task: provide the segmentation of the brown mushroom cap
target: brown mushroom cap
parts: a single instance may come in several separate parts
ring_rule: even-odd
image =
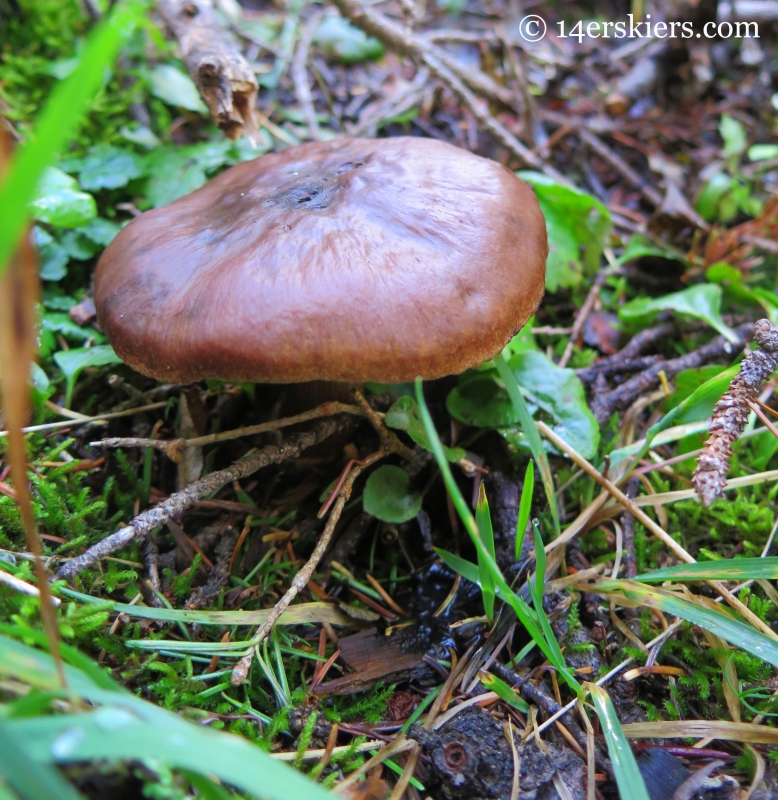
[[[185,382],[206,378],[281,383],[316,380],[402,382],[420,376],[430,379],[457,373],[493,357],[535,311],[543,294],[547,243],[545,223],[532,190],[502,165],[436,140],[403,137],[378,140],[350,139],[301,145],[234,166],[199,189],[165,207],[145,212],[127,225],[102,254],[95,278],[95,300],[99,322],[118,354],[133,368],[156,379]]]

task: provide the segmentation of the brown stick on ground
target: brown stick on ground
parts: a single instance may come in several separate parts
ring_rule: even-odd
[[[219,24],[211,0],[160,0],[159,8],[180,44],[185,64],[209,110],[212,118],[230,139],[237,139],[244,135],[252,137],[259,131],[255,111],[258,90],[255,75],[230,34]]]
[[[660,385],[660,372],[664,371],[667,378],[671,379],[682,370],[694,368],[724,358],[731,358],[746,345],[753,333],[753,325],[748,322],[733,329],[738,339],[735,344],[723,336],[718,336],[705,345],[683,356],[665,361],[661,361],[635,376],[612,391],[599,394],[592,400],[591,407],[592,413],[602,426],[606,423],[614,411],[620,411],[626,408],[641,394]]]
[[[692,477],[693,484],[704,505],[709,505],[717,498],[722,496],[726,483],[726,476],[735,443],[744,430],[750,410],[749,402],[757,396],[761,384],[770,377],[778,366],[778,329],[774,328],[766,318],[757,322],[754,327],[754,338],[760,349],[749,354],[742,362],[739,373],[731,382],[729,388],[714,407],[712,421],[709,428],[710,436],[699,458],[697,467]]]
[[[252,474],[263,467],[296,457],[305,449],[323,440],[336,432],[343,422],[337,419],[326,419],[311,431],[290,436],[288,441],[280,445],[271,445],[241,458],[228,468],[214,472],[176,493],[162,503],[142,513],[126,526],[90,548],[83,554],[64,564],[57,574],[57,578],[69,580],[79,572],[90,567],[114,551],[121,549],[165,524],[172,516],[179,514],[197,501],[213,493],[227,484]]]

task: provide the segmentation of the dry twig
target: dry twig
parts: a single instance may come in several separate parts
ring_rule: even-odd
[[[762,383],[769,378],[778,366],[778,329],[774,328],[766,318],[757,322],[754,327],[754,338],[759,347],[743,360],[739,373],[732,381],[729,388],[714,407],[709,439],[698,459],[698,465],[692,477],[693,484],[704,505],[710,505],[716,498],[721,497],[726,486],[726,476],[735,443],[744,430],[750,410],[750,402],[754,400]]]
[[[610,392],[599,394],[592,401],[591,410],[600,424],[605,424],[613,412],[625,409],[640,395],[660,385],[660,372],[664,371],[667,379],[671,379],[682,370],[695,368],[719,359],[725,356],[731,357],[748,342],[753,332],[753,323],[744,323],[733,330],[738,339],[735,344],[723,336],[718,336],[705,345],[694,351],[678,358],[658,362]]]
[[[128,525],[90,548],[86,552],[63,565],[56,576],[60,579],[69,580],[79,572],[92,566],[106,556],[125,547],[162,526],[173,516],[179,514],[199,500],[206,497],[229,483],[247,477],[263,467],[296,457],[304,450],[334,434],[341,426],[341,421],[328,418],[311,431],[293,435],[288,441],[280,445],[271,445],[241,458],[228,468],[214,472],[173,495],[161,504],[142,513]]]
[[[243,135],[254,136],[258,130],[255,109],[258,91],[255,75],[231,36],[219,23],[211,0],[161,0],[159,6],[161,11],[180,44],[185,64],[208,108],[213,119],[229,138],[236,139]]]
[[[681,560],[687,563],[695,563],[695,559],[660,526],[637,506],[635,501],[629,498],[619,487],[602,475],[595,467],[543,422],[536,422],[538,431],[561,451],[567,455],[627,510],[631,513],[633,517],[664,543],[667,548]],[[724,600],[754,627],[772,639],[778,640],[778,635],[762,620],[719,581],[709,580],[705,582],[719,593]]]
[[[321,13],[314,13],[301,30],[300,37],[291,64],[290,73],[295,87],[295,91],[306,121],[311,139],[315,141],[320,140],[320,131],[306,67],[311,43],[316,30],[321,20]]]
[[[310,410],[297,415],[224,432],[186,439],[163,440],[129,437],[116,437],[90,442],[90,446],[99,446],[115,448],[124,447],[149,447],[160,450],[176,463],[180,462],[185,449],[259,434],[324,417],[342,413],[360,415],[364,412],[355,406],[333,401],[330,401]]]
[[[297,595],[307,584],[324,554],[329,544],[344,507],[352,492],[355,481],[363,470],[385,456],[386,452],[379,450],[368,457],[351,471],[341,487],[325,527],[307,563],[294,577],[290,587],[274,607],[252,638],[252,647],[250,652],[239,661],[233,669],[231,681],[234,686],[241,685],[248,676],[256,649],[278,619]]]

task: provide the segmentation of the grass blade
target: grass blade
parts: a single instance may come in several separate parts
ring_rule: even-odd
[[[546,555],[537,522],[533,522],[534,541],[536,558],[536,570],[534,578],[530,581],[530,589],[536,613],[547,642],[555,657],[551,661],[566,678],[568,683],[574,679],[571,672],[567,667],[562,652],[543,607],[543,590],[546,568]]]
[[[270,613],[271,609],[225,611],[221,610],[192,610],[142,606],[116,602],[107,608],[113,612],[125,614],[131,617],[181,623],[188,623],[202,625],[243,625],[252,626],[261,624]],[[354,620],[331,603],[320,602],[294,604],[286,609],[279,619],[278,624],[285,625],[310,624],[326,622],[337,625],[353,625]],[[59,593],[85,603],[105,603],[101,599],[71,590],[66,587],[59,587]]]
[[[644,781],[619,720],[611,699],[603,688],[587,682],[584,687],[590,694],[601,723],[619,791],[622,800],[650,800]]]
[[[98,683],[82,670],[66,664],[65,671],[70,691],[101,708],[89,713],[29,718],[3,722],[5,729],[17,742],[24,741],[27,758],[40,764],[67,763],[90,760],[131,761],[154,758],[174,767],[217,776],[224,782],[253,795],[282,800],[292,797],[304,797],[311,800],[327,800],[332,795],[295,770],[269,756],[245,739],[191,723],[174,713],[129,693],[106,676]],[[57,687],[56,671],[51,656],[0,634],[0,677],[23,681],[37,688],[52,689]],[[56,793],[48,797],[67,797]]]
[[[47,764],[33,764],[26,750],[19,744],[25,740],[19,740],[7,723],[0,721],[0,774],[24,800],[50,800],[55,797],[59,800],[83,800],[81,795],[59,773],[56,769]],[[0,778],[0,797],[2,797],[2,782]]]
[[[766,636],[752,626],[719,611],[715,611],[665,591],[653,588],[631,581],[603,581],[597,586],[597,591],[621,591],[629,600],[684,619],[709,631],[722,639],[771,664],[778,667],[778,642]]]
[[[491,557],[495,560],[494,534],[484,484],[480,482],[478,499],[476,509],[476,522],[481,539]],[[483,561],[479,555],[478,562],[480,577],[480,582],[485,613],[488,618],[492,619],[494,615],[495,583],[489,564]]]
[[[506,603],[510,605],[519,620],[540,649],[553,665],[557,667],[564,679],[577,694],[582,687],[566,669],[564,664],[559,665],[554,652],[537,623],[532,610],[508,585],[494,560],[481,540],[475,520],[460,490],[455,481],[432,419],[423,396],[421,378],[416,379],[416,395],[425,429],[430,440],[432,450],[453,504],[474,544],[480,558],[491,568],[495,582],[495,587],[500,590]]]
[[[719,720],[683,720],[679,721],[658,721],[626,724],[624,728],[624,733],[632,738],[686,738],[703,739],[710,738],[733,741],[778,745],[778,729],[767,725]]]
[[[632,457],[632,464],[637,463],[649,450],[656,436],[672,426],[703,420],[711,415],[714,405],[727,389],[732,379],[739,371],[740,367],[737,365],[724,370],[698,387],[692,394],[669,412],[658,422],[649,428],[643,441],[612,451],[610,463],[612,467],[627,458]]]
[[[37,119],[34,132],[27,143],[18,150],[0,187],[0,276],[4,273],[12,254],[20,243],[28,216],[28,205],[33,198],[44,169],[56,156],[75,133],[94,96],[102,86],[105,68],[112,63],[121,46],[139,20],[145,4],[137,0],[127,0],[116,4],[107,19],[98,25],[87,38],[77,66],[70,76],[55,87]]]
[[[555,529],[557,536],[561,532],[560,525],[558,506],[551,468],[533,419],[521,393],[514,375],[500,352],[493,360],[518,416],[534,459],[537,463],[541,473],[541,477],[550,507]]]
[[[534,461],[530,460],[526,469],[523,483],[516,529],[515,550],[515,558],[517,562],[521,560],[521,556],[525,534],[531,513],[531,507],[534,491]]]
[[[512,707],[525,714],[529,713],[529,706],[513,689],[510,685],[492,673],[488,673],[480,672],[479,677],[481,682],[487,690],[495,692],[502,700]]]
[[[745,580],[774,579],[778,578],[778,557],[766,557],[764,558],[748,558],[729,560],[700,562],[689,564],[684,564],[652,571],[636,577],[635,581],[646,583],[656,583],[665,581],[700,580],[731,580],[740,581]]]

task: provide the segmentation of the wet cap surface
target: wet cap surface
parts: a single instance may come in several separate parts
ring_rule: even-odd
[[[118,354],[135,370],[162,380],[185,382],[206,378],[280,383],[314,380],[396,382],[458,373],[494,356],[535,311],[543,293],[547,245],[545,224],[532,190],[501,165],[437,140],[402,137],[378,140],[347,139],[301,145],[233,167],[188,196],[135,218],[111,243],[100,260],[94,282],[98,320]]]

